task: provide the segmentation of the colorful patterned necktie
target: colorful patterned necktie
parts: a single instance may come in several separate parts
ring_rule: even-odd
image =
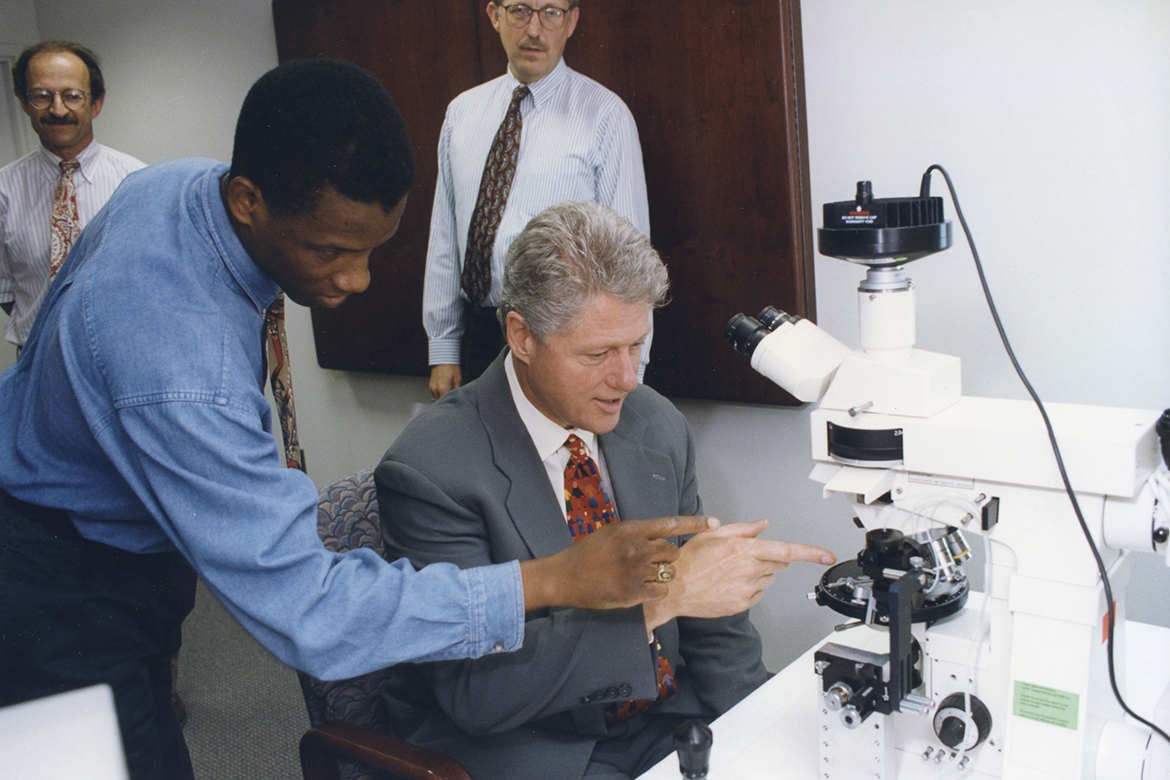
[[[50,281],[56,276],[72,244],[80,232],[80,225],[73,173],[81,168],[77,160],[61,161],[59,165],[61,172],[56,186],[52,210],[50,232]]]
[[[573,433],[563,445],[570,454],[564,473],[566,518],[573,541],[578,541],[599,528],[617,519],[612,501],[604,490],[596,462],[589,456],[581,439]],[[655,635],[654,640],[659,697],[655,700],[629,700],[605,707],[605,716],[608,722],[623,720],[674,694],[676,688],[672,667],[662,651],[661,643]]]
[[[462,289],[472,304],[481,305],[491,290],[492,275],[491,264],[493,247],[503,210],[509,195],[517,163],[522,123],[520,104],[529,93],[528,86],[521,85],[514,90],[512,99],[504,119],[498,129],[489,152],[481,179],[477,200],[470,221],[461,280]]]
[[[563,445],[571,455],[564,471],[566,516],[572,538],[576,541],[600,527],[616,520],[616,516],[612,502],[603,489],[596,463],[587,453],[583,441],[573,433]]]
[[[267,364],[284,443],[286,465],[290,468],[305,470],[304,454],[299,445],[293,396],[287,337],[285,331],[285,297],[282,292],[268,309],[265,318],[265,336]]]

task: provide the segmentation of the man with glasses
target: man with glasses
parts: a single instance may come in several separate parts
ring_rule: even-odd
[[[628,108],[614,93],[565,65],[561,55],[579,20],[578,0],[506,0],[487,4],[488,17],[499,34],[510,65],[506,74],[457,96],[448,107],[438,147],[438,172],[424,284],[423,317],[429,343],[430,389],[435,399],[478,376],[497,356],[504,343],[495,314],[504,259],[509,246],[530,219],[548,207],[567,200],[599,202],[616,210],[649,237],[647,196],[637,129]],[[649,355],[649,341],[639,371],[640,379]]]
[[[21,52],[13,72],[14,91],[41,142],[42,147],[0,170],[0,306],[9,316],[4,338],[20,347],[24,344],[49,285],[80,229],[93,218],[126,175],[145,166],[140,160],[95,142],[92,123],[103,107],[104,83],[97,55],[85,47],[69,41],[44,41]]]

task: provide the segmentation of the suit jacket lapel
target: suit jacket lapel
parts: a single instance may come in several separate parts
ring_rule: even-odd
[[[546,472],[512,399],[503,363],[510,353],[504,352],[487,370],[479,382],[478,399],[482,419],[492,446],[492,457],[496,466],[510,482],[510,488],[504,502],[509,515],[534,558],[557,553],[573,542],[564,520],[563,498],[554,494]]]
[[[645,433],[650,422],[627,404],[623,409],[619,424],[613,431],[599,437],[619,517],[626,519],[643,519],[678,514],[679,486],[675,485],[676,473],[674,465],[666,454],[644,446]]]

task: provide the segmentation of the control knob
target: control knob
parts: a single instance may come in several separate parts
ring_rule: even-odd
[[[944,744],[951,749],[967,751],[981,744],[989,735],[991,728],[991,715],[985,704],[975,696],[959,693],[955,693],[944,698],[934,716],[933,723],[935,733]]]

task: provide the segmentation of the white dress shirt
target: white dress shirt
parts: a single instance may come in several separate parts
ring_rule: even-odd
[[[531,94],[521,102],[522,128],[518,163],[492,251],[492,285],[484,305],[498,305],[503,267],[508,247],[530,219],[548,207],[564,201],[594,201],[610,206],[649,237],[648,205],[640,145],[633,117],[621,99],[600,84],[568,68],[562,59],[550,74],[530,85]],[[489,149],[518,84],[511,72],[459,95],[449,104],[438,147],[438,171],[424,282],[423,319],[428,338],[430,365],[459,364],[465,300],[461,292],[461,270],[469,227]]]
[[[61,159],[42,147],[0,170],[0,303],[13,302],[13,308],[5,330],[5,339],[21,346],[27,337],[49,284],[50,262],[50,229],[53,201],[60,170]],[[82,167],[74,175],[79,221],[82,228],[95,216],[126,175],[145,166],[142,161],[93,141],[76,158]]]
[[[547,417],[535,407],[523,392],[516,373],[512,355],[505,356],[505,369],[512,397],[520,417],[536,448],[552,487],[564,512],[564,520],[568,525],[568,512],[564,474],[571,454],[564,445],[570,434],[576,434],[583,442],[586,452],[596,463],[603,487],[611,500],[614,519],[621,520],[604,458],[599,446],[597,434],[578,428],[565,429]],[[648,643],[653,644],[655,639],[654,631],[650,630],[646,632]]]
[[[570,434],[576,434],[584,443],[586,452],[597,463],[603,486],[612,485],[599,447],[596,434],[579,428],[566,429],[551,420],[536,408],[523,392],[516,374],[512,354],[505,356],[505,369],[512,397],[520,417],[531,437],[544,466],[554,493],[558,498],[567,522],[564,474],[570,455],[564,445]],[[615,502],[614,515],[620,519]],[[607,492],[612,498],[613,494],[611,488]]]

